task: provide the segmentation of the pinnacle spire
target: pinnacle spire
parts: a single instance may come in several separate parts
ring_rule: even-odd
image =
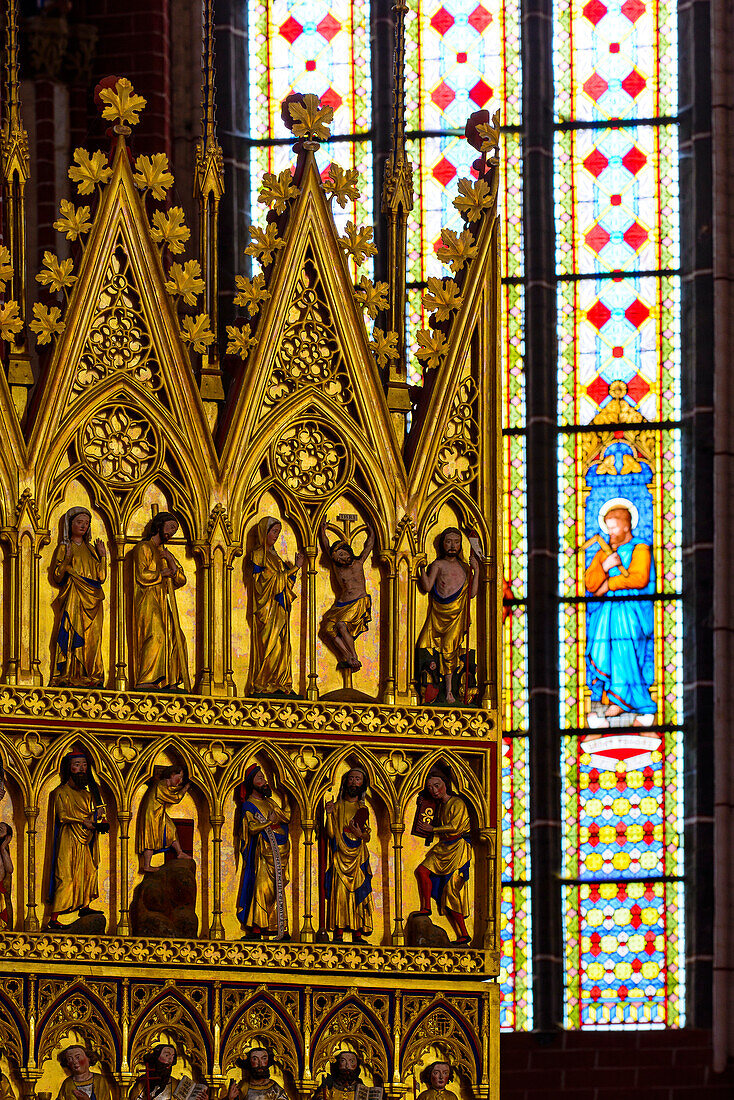
[[[5,77],[4,86],[5,114],[0,132],[0,157],[6,214],[5,227],[6,242],[10,252],[13,271],[10,296],[18,303],[23,326],[10,347],[8,363],[8,378],[14,403],[20,420],[24,415],[33,378],[30,360],[26,319],[26,253],[25,186],[30,176],[30,164],[27,133],[22,124],[19,95],[18,38],[17,0],[6,0],[5,35]]]
[[[388,369],[387,386],[388,403],[399,438],[404,436],[407,412],[411,409],[407,385],[406,345],[405,341],[407,226],[408,215],[413,205],[412,167],[406,153],[405,112],[405,16],[409,9],[405,0],[397,0],[393,6],[395,39],[394,44],[393,98],[391,132],[391,150],[386,166],[383,189],[382,208],[388,219],[388,280],[390,288],[389,329],[397,333],[399,358],[391,362]]]
[[[223,154],[216,135],[214,18],[214,0],[204,0],[202,12],[202,102],[201,135],[197,145],[194,193],[199,205],[199,243],[201,267],[206,285],[205,301],[212,329],[216,336],[218,329],[219,204],[224,192]],[[212,427],[217,415],[219,403],[224,397],[216,338],[211,349],[203,354],[199,384]]]

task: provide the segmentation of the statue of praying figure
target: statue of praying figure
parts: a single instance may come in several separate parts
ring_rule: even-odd
[[[418,578],[422,591],[430,593],[428,613],[416,647],[437,654],[444,685],[444,700],[450,705],[456,702],[453,690],[454,676],[458,668],[460,652],[468,627],[468,601],[476,597],[478,590],[480,561],[473,545],[470,558],[472,569],[468,568],[462,556],[462,535],[456,527],[448,527],[438,537],[439,555],[427,569],[421,569]]]
[[[265,517],[258,524],[256,545],[250,557],[253,579],[254,601],[253,630],[253,673],[251,695],[258,695],[287,697],[293,695],[292,656],[290,633],[290,615],[291,607],[296,598],[295,589],[297,576],[303,564],[303,554],[296,553],[294,565],[282,560],[274,546],[281,532],[281,521],[273,517]]]
[[[178,529],[180,520],[172,513],[160,511],[152,518],[132,552],[133,572],[133,617],[132,650],[135,690],[173,690],[181,683],[188,692],[190,688],[186,643],[179,624],[175,590],[186,585],[186,577],[181,566],[166,546]]]
[[[356,557],[350,544],[342,539],[328,545],[326,524],[324,520],[319,527],[319,541],[323,554],[330,562],[337,591],[337,597],[333,605],[323,616],[321,629],[340,659],[339,668],[347,667],[355,672],[362,667],[353,640],[366,631],[371,620],[371,597],[367,594],[364,572],[364,566],[372,551],[375,541],[374,531],[368,527],[367,536],[362,553]]]
[[[52,569],[52,580],[60,586],[59,603],[59,623],[55,641],[51,686],[96,687],[103,685],[102,634],[104,593],[102,587],[107,575],[107,561],[105,547],[101,539],[91,540],[91,513],[84,507],[72,507],[66,513],[63,523],[63,540],[56,549]]]

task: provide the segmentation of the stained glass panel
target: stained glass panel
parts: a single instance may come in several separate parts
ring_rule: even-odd
[[[567,983],[566,1026],[575,1028],[608,1026],[640,1028],[681,1026],[684,988],[684,954],[680,933],[683,915],[683,888],[680,882],[633,882],[569,885],[564,888],[564,906],[566,951],[565,970]]]
[[[675,114],[677,110],[677,42],[676,5],[673,0],[570,0],[555,5],[554,24],[554,68],[556,87],[556,118],[560,121],[602,121],[608,119],[656,118]]]
[[[555,156],[557,209],[557,267],[559,274],[644,270],[654,271],[679,267],[677,221],[677,129],[669,126],[564,131],[557,135]]]
[[[562,282],[558,288],[559,347],[558,376],[560,421],[563,425],[622,422],[676,420],[680,416],[679,279],[622,276],[611,279],[585,280]]]
[[[407,90],[407,129],[420,132],[456,129],[462,131],[468,115],[477,110],[502,105],[504,125],[517,125],[520,120],[519,4],[510,0],[504,4],[495,0],[417,0],[414,17],[411,11],[406,20],[408,77]]]
[[[529,940],[530,918],[528,790],[529,786],[527,738],[523,737],[506,737],[503,742],[502,778],[503,790],[503,881],[501,905],[502,952],[500,982],[501,1010],[501,1024],[503,1028],[523,1029],[531,1026],[531,989],[529,965]]]
[[[248,0],[248,34],[250,77],[250,136],[257,141],[289,136],[280,117],[282,100],[294,90],[314,93],[335,110],[332,133],[337,135],[366,133],[371,126],[370,7],[367,0]]]

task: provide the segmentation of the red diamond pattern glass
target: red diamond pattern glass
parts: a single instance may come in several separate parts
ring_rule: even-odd
[[[676,7],[672,0],[612,0],[570,1],[556,6],[554,23],[555,39],[556,116],[559,122],[654,118],[675,115],[677,108],[677,62]]]

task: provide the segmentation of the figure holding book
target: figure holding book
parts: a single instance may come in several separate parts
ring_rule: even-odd
[[[447,1088],[448,1083],[454,1078],[454,1071],[449,1061],[435,1061],[425,1068],[420,1076],[420,1080],[426,1087],[424,1091],[419,1094],[418,1100],[458,1100],[455,1092]]]
[[[133,623],[132,642],[133,676],[136,690],[174,690],[180,685],[190,691],[186,642],[180,628],[175,591],[186,585],[186,577],[181,566],[166,546],[178,529],[180,520],[171,512],[158,512],[148,524],[142,538],[132,551],[133,575]]]
[[[420,897],[420,915],[431,916],[432,901],[436,900],[439,913],[448,917],[457,937],[456,946],[466,946],[471,941],[464,920],[470,913],[468,902],[468,883],[472,851],[470,843],[470,822],[467,806],[461,797],[453,793],[450,772],[437,765],[428,775],[425,792],[419,798],[419,806],[413,831],[429,840],[435,840],[426,857],[415,871]],[[428,811],[431,800],[434,804],[429,819]]]
[[[128,1093],[128,1100],[206,1100],[209,1090],[206,1083],[196,1082],[185,1076],[179,1079],[173,1076],[173,1068],[177,1062],[177,1055],[174,1047],[169,1044],[159,1044],[143,1056],[144,1072],[135,1082]]]
[[[91,1051],[80,1045],[72,1045],[59,1052],[58,1061],[67,1076],[58,1093],[57,1100],[112,1100],[112,1091],[108,1082],[101,1074],[92,1072],[91,1067],[97,1061]]]
[[[144,1072],[134,1083],[128,1093],[128,1100],[171,1100],[180,1084],[180,1079],[172,1077],[172,1072],[178,1058],[175,1049],[171,1044],[159,1044],[143,1056]]]
[[[278,1082],[271,1077],[272,1057],[268,1047],[256,1046],[248,1051],[242,1063],[244,1071],[243,1079],[238,1083],[234,1080],[230,1080],[225,1096],[226,1100],[288,1100],[286,1092]]]
[[[342,780],[337,800],[328,802],[325,807],[325,830],[328,843],[328,864],[324,879],[324,892],[327,906],[326,925],[335,943],[343,942],[344,931],[351,931],[353,942],[360,943],[373,929],[372,876],[368,844],[371,835],[368,810],[365,804],[365,797],[368,787],[368,778],[363,768],[355,767],[349,770]]]
[[[353,1050],[341,1050],[334,1058],[327,1073],[314,1093],[313,1100],[382,1100],[383,1091],[382,1087],[369,1088],[361,1078],[362,1064],[358,1055]]]
[[[59,624],[54,646],[55,652],[51,682],[53,686],[96,687],[103,685],[102,635],[104,594],[102,586],[107,574],[107,560],[105,546],[101,539],[91,540],[91,513],[84,507],[72,507],[66,513],[63,523],[63,540],[56,549],[52,570],[52,581],[60,587],[59,601]]]
[[[153,856],[172,848],[178,859],[191,859],[189,855],[182,850],[174,821],[168,814],[169,807],[179,804],[187,793],[190,787],[185,766],[178,764],[155,767],[138,813],[136,835],[136,852],[142,859],[141,870],[144,874],[153,870],[151,862]]]
[[[289,833],[290,809],[286,806],[281,807],[272,797],[272,791],[264,774],[257,763],[246,769],[244,781],[235,794],[236,808],[234,827],[235,865],[242,857],[242,870],[237,905],[237,915],[248,939],[261,939],[263,935],[274,934],[275,939],[281,941],[289,939],[287,902],[285,889],[289,880],[289,866],[290,848]]]
[[[456,700],[453,690],[455,675],[458,669],[462,642],[468,643],[469,603],[478,593],[480,560],[473,539],[469,567],[462,557],[462,536],[458,528],[448,527],[440,535],[437,542],[439,555],[428,568],[419,570],[418,581],[421,589],[429,594],[428,613],[417,643],[417,649],[436,655],[440,674],[443,680],[444,699],[447,704],[454,704]]]

